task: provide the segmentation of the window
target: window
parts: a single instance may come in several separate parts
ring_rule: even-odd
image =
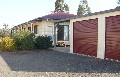
[[[23,29],[26,30],[26,28]]]
[[[58,42],[59,41],[63,41],[64,39],[64,26],[60,25],[58,26],[57,37]]]
[[[28,30],[31,31],[31,27],[28,27]]]
[[[69,41],[69,26],[67,25],[60,25],[58,26],[57,37],[58,41]]]
[[[69,39],[69,26],[64,26],[64,41],[68,41]]]
[[[37,34],[37,27],[39,26],[35,25],[34,28],[34,33]]]

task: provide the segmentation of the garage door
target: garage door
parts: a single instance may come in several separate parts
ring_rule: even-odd
[[[89,19],[91,20],[86,20],[74,22],[73,31],[74,32],[73,35],[73,47],[74,53],[85,54],[83,55],[97,56],[97,48],[98,34],[98,19]]]
[[[120,16],[110,16],[112,17],[107,17],[106,20],[106,50],[105,57],[109,59],[119,60],[120,62]]]

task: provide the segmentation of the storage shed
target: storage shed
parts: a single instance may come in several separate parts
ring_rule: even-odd
[[[73,53],[77,53],[92,56],[103,59],[108,59],[119,60],[120,62],[120,7],[116,7],[118,8],[102,11],[98,12],[89,14],[83,16],[79,16],[75,17],[70,20],[70,34],[71,32],[70,41],[70,52]]]

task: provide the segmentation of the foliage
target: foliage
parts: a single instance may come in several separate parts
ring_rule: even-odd
[[[118,0],[118,4],[120,4],[120,0]]]
[[[60,11],[65,12],[69,12],[69,7],[65,2],[64,4],[64,0],[56,0],[55,5],[55,12],[59,12]]]
[[[0,38],[0,50],[5,51],[14,51],[15,49],[14,43],[15,45],[14,39],[11,38],[7,36],[8,37]]]
[[[77,15],[81,16],[86,14],[91,13],[90,6],[89,8],[87,0],[81,0],[79,6],[78,5]]]
[[[47,49],[52,46],[52,42],[50,37],[46,36],[38,36],[35,40],[35,47],[39,49]]]
[[[21,31],[14,34],[15,43],[15,46],[17,50],[29,50],[34,48],[34,37],[35,37],[34,33],[32,33],[29,31]]]
[[[69,7],[65,2],[64,6],[64,10],[67,12],[69,12]]]
[[[11,31],[8,27],[9,25],[8,24],[4,24],[3,27],[5,28],[1,29],[0,30],[0,36],[4,37],[9,36],[10,36],[11,32]]]
[[[3,37],[2,33],[1,35],[0,33],[0,37]]]
[[[118,0],[117,3],[118,4],[116,8],[119,7],[120,7],[120,0]]]
[[[36,48],[35,47],[39,49],[47,49],[52,46],[52,42],[50,37],[48,36],[39,36],[35,38],[35,37],[34,33],[32,33],[29,31],[20,31],[14,34],[14,39],[11,38],[7,36],[3,38],[4,37],[0,37],[0,50],[4,51],[8,51],[21,50],[28,50]]]
[[[1,46],[2,38],[0,35],[0,49],[1,51]]]

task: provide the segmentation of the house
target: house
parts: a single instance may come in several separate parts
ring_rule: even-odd
[[[60,44],[62,45],[66,45],[64,46],[69,45],[70,45],[69,40],[70,34],[69,30],[70,20],[68,20],[63,23],[61,23],[57,24],[56,29],[55,28],[56,23],[57,21],[65,19],[76,16],[76,15],[71,14],[63,12],[56,12],[54,13],[40,17],[34,19],[27,22],[21,24],[14,27],[16,31],[27,30],[32,31],[37,36],[45,35],[53,37],[52,38],[52,40],[55,40],[54,38],[56,38],[56,42],[56,43],[60,45]],[[54,35],[56,32],[56,37],[54,37]]]

